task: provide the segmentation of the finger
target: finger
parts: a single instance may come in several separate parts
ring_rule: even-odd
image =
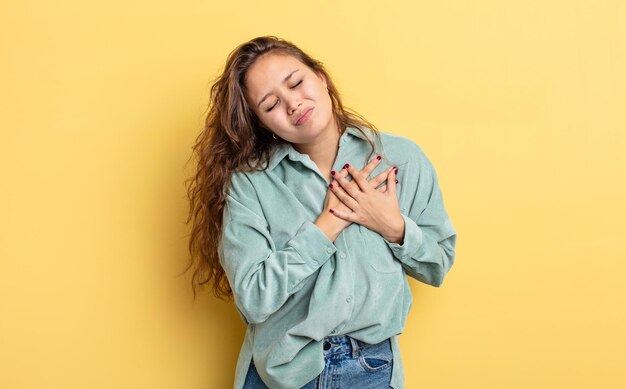
[[[346,177],[342,177],[341,175],[337,174],[334,176],[335,180],[347,194],[349,194],[352,198],[358,202],[358,197],[361,192],[359,188],[358,184],[354,183],[354,181],[349,181]]]
[[[340,218],[348,221],[355,222],[356,218],[356,214],[353,212],[332,208],[328,210],[334,215]]]
[[[388,191],[390,194],[395,196],[397,192],[396,191],[397,180],[396,176],[398,169],[397,167],[394,167],[390,173],[388,177],[387,183],[388,187]]]
[[[372,159],[360,172],[361,175],[367,179],[371,173],[380,162],[382,158],[382,157],[378,156],[378,157]],[[338,172],[331,170],[331,176],[335,176],[336,174],[340,174],[345,177],[349,175],[348,171],[344,168]]]
[[[369,181],[369,183],[372,187],[376,187],[385,181],[386,181],[390,171],[391,171],[392,167],[389,167],[375,177]]]
[[[362,176],[367,179],[375,168],[380,164],[382,157],[380,156],[376,156],[378,157],[373,158],[361,171]]]
[[[348,173],[346,169],[343,169],[338,172],[337,172],[333,170],[330,172],[333,177],[338,174],[344,177],[347,177],[348,175]]]
[[[372,189],[371,184],[370,186],[368,182],[360,173],[354,166],[347,164],[344,166],[353,178],[353,179],[357,184],[361,191],[366,192]]]
[[[340,201],[352,210],[356,209],[358,206],[358,202],[345,191],[340,185],[336,185],[338,181],[334,180],[329,185],[330,189]]]
[[[387,185],[385,184],[380,187],[375,189],[383,193],[387,191]],[[396,178],[396,184],[400,183],[399,182]]]

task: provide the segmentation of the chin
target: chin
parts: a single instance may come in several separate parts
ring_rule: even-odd
[[[319,124],[315,123],[316,124],[309,129],[308,128],[307,134],[310,139],[316,138],[317,137],[323,134],[324,130],[326,127]]]
[[[290,142],[292,143],[297,144],[308,144],[314,141],[320,136],[322,132],[318,129],[316,128],[315,130],[309,129],[300,129],[301,132],[294,136],[294,140]]]

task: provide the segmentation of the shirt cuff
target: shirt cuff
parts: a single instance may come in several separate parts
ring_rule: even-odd
[[[320,265],[326,262],[337,250],[336,246],[328,238],[313,222],[307,220],[300,227],[293,238],[288,243],[289,246],[296,250],[305,261],[309,262],[313,262]]]
[[[403,244],[393,243],[385,239],[384,240],[391,249],[395,257],[400,260],[403,261],[412,257],[416,257],[423,240],[423,233],[415,221],[403,214],[401,214],[405,222],[405,226]]]

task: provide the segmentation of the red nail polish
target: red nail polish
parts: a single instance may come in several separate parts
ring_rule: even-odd
[[[396,178],[396,184],[399,182]]]
[[[333,188],[333,184],[331,182],[329,185],[330,188]]]
[[[348,164],[347,162],[344,166],[345,169],[349,168],[350,166],[349,162]]]
[[[398,170],[397,166],[395,169],[394,167],[394,174],[397,174]]]
[[[380,156],[375,157],[378,159],[376,160],[380,160],[383,158]]]
[[[330,173],[333,177],[336,173],[333,169]]]
[[[330,214],[331,213],[334,213],[334,210],[333,209],[329,209]]]

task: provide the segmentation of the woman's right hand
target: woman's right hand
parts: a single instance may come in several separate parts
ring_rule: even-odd
[[[335,216],[328,209],[341,209],[349,212],[353,211],[340,201],[329,187],[325,200],[323,211],[315,222],[315,223],[327,236],[333,242],[341,231],[353,223]],[[368,163],[359,173],[364,178],[375,188],[385,181],[390,171],[393,167],[390,167],[372,179],[368,180],[370,174],[380,162],[379,156]],[[345,168],[340,171],[334,174],[345,177],[349,174]],[[386,189],[386,184],[377,189],[383,193]]]

